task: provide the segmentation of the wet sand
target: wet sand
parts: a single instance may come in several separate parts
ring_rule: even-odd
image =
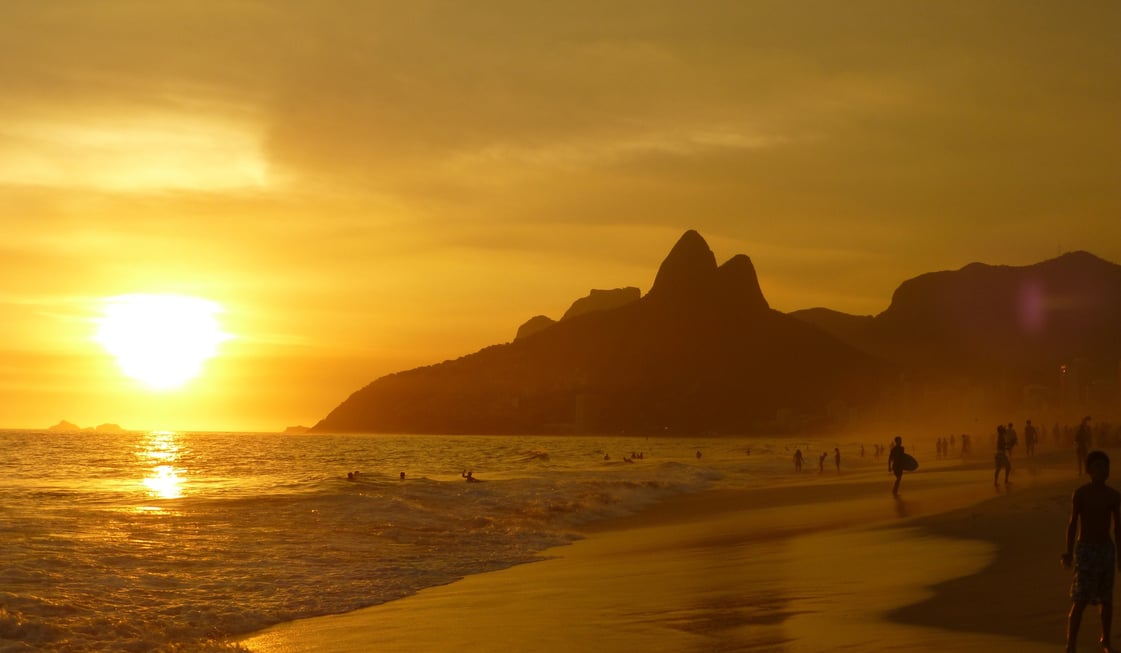
[[[546,552],[544,561],[471,577],[394,602],[350,613],[281,624],[241,641],[242,646],[259,653],[382,651],[440,651],[464,647],[516,651],[947,651],[1056,651],[1062,646],[1070,574],[1058,565],[1071,490],[1078,484],[1060,451],[1031,466],[1019,464],[1012,487],[993,490],[991,467],[982,463],[933,465],[905,478],[900,499],[890,497],[891,476],[870,470],[828,479],[806,474],[781,487],[700,493],[671,500],[631,517],[587,529],[587,539]],[[1098,617],[1088,611],[1083,621],[1083,651],[1098,637]]]

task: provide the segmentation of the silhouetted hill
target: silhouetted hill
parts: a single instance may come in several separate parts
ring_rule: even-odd
[[[313,428],[323,432],[492,433],[593,432],[634,433],[743,432],[784,427],[784,415],[844,418],[850,408],[874,402],[887,372],[884,365],[813,326],[768,308],[749,257],[738,255],[719,267],[701,235],[692,230],[683,235],[659,268],[651,291],[639,299],[558,322],[533,335],[439,364],[384,376],[353,394]]]
[[[63,432],[73,432],[80,431],[82,428],[75,424],[65,420],[61,420],[59,423],[49,427],[48,431]]]
[[[862,348],[866,348],[868,344],[866,335],[874,319],[872,316],[857,316],[825,308],[818,307],[796,311],[789,314],[794,317],[815,325],[832,334],[844,342]]]
[[[613,309],[638,300],[641,296],[640,289],[632,287],[608,290],[592,289],[589,295],[576,300],[564,314],[560,321],[569,320],[590,313]],[[543,315],[538,315],[519,326],[515,340],[519,340],[536,334],[554,325],[557,321]]]
[[[1121,354],[1121,267],[1086,252],[1073,252],[1037,264],[1018,267],[972,263],[958,270],[928,273],[903,282],[895,292],[890,306],[875,318],[851,316],[820,308],[791,314],[834,334],[841,340],[902,367],[911,377],[986,383],[996,379],[1018,391],[1025,384],[1058,385],[1061,364],[1080,372],[1084,379],[1099,375],[1115,379]]]
[[[641,293],[639,289],[634,287],[628,287],[609,290],[592,289],[589,295],[575,301],[561,318],[562,321],[590,313],[616,308],[640,299]]]
[[[527,321],[520,326],[516,333],[515,340],[519,340],[536,334],[556,324],[558,322],[544,315],[537,315]]]

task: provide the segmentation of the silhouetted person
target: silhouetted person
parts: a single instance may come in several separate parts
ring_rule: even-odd
[[[1025,442],[1025,450],[1028,457],[1033,457],[1035,453],[1035,448],[1039,438],[1037,429],[1032,424],[1031,420],[1029,418],[1026,422],[1024,430]]]
[[[1018,438],[1012,422],[1008,422],[1005,432],[1006,446],[1006,451],[1009,458],[1011,458],[1013,449],[1018,443]]]
[[[403,471],[402,471],[400,473],[400,480],[404,481],[406,477],[406,473]]]
[[[823,451],[820,455],[819,460],[819,474],[823,474],[824,470],[824,462],[828,456],[827,452]]]
[[[998,485],[998,478],[1001,471],[1004,470],[1004,476],[1005,484],[1008,485],[1008,476],[1011,470],[1011,464],[1008,452],[1008,442],[1007,431],[1003,425],[998,425],[997,429],[996,444],[996,450],[994,454],[994,486]]]
[[[860,457],[863,458],[865,457],[865,447],[862,443],[861,445],[860,452]]]
[[[702,454],[700,450],[699,449],[696,453],[696,459],[699,460],[702,458]]]
[[[892,496],[898,496],[899,487],[903,473],[902,462],[902,458],[905,453],[901,436],[896,436],[892,447],[888,456],[888,471],[896,476],[892,491]]]
[[[1089,424],[1091,417],[1085,415],[1074,437],[1078,470],[1078,475],[1082,476],[1084,472],[1083,465],[1087,455],[1092,437],[1091,428]]]
[[[1121,493],[1107,485],[1110,463],[1108,455],[1101,451],[1093,451],[1086,456],[1085,468],[1091,477],[1091,482],[1079,487],[1073,494],[1071,515],[1066,534],[1066,549],[1061,558],[1063,565],[1070,568],[1073,551],[1074,575],[1071,591],[1072,606],[1069,614],[1066,651],[1075,651],[1083,611],[1088,604],[1100,604],[1101,646],[1103,651],[1111,651],[1112,593],[1117,562],[1115,542],[1121,541]],[[1112,525],[1113,539],[1109,534]]]
[[[837,472],[840,473],[841,460],[841,456],[838,448],[834,448],[834,460]]]
[[[468,482],[479,482],[479,480],[473,476],[473,471],[465,471],[460,475]]]
[[[802,472],[803,462],[804,458],[801,449],[797,449],[794,454],[793,458],[795,470],[797,472]]]

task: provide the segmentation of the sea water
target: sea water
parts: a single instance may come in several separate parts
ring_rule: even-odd
[[[111,434],[0,431],[0,651],[49,650],[82,651],[201,651],[221,648],[230,638],[293,619],[347,611],[400,598],[427,587],[537,559],[545,549],[570,542],[580,525],[629,514],[667,497],[712,487],[765,483],[788,471],[795,442],[739,438],[703,439],[576,437],[309,435],[162,432]],[[466,470],[481,482],[464,482]]]

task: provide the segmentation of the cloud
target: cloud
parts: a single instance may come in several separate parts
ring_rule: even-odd
[[[883,310],[897,282],[919,273],[971,262],[1026,263],[1054,254],[1057,242],[1121,261],[1117,172],[1121,164],[1121,42],[1115,35],[1121,5],[1111,0],[1065,5],[998,0],[920,4],[881,0],[781,2],[603,2],[296,1],[216,3],[97,1],[6,3],[0,29],[0,223],[5,235],[0,266],[12,297],[58,298],[140,292],[180,292],[220,300],[269,356],[286,347],[353,350],[362,361],[429,362],[504,338],[533,312],[557,314],[593,286],[649,285],[658,263],[685,228],[700,229],[721,258],[751,254],[771,305],[787,310],[817,304],[866,314]],[[33,333],[35,322],[23,321],[17,333]]]
[[[103,119],[86,120],[33,118],[9,120],[0,130],[0,184],[40,186],[133,193],[155,192],[171,190],[224,191],[264,188],[269,182],[268,166],[262,155],[259,139],[251,129],[184,114],[171,115],[126,115]]]

